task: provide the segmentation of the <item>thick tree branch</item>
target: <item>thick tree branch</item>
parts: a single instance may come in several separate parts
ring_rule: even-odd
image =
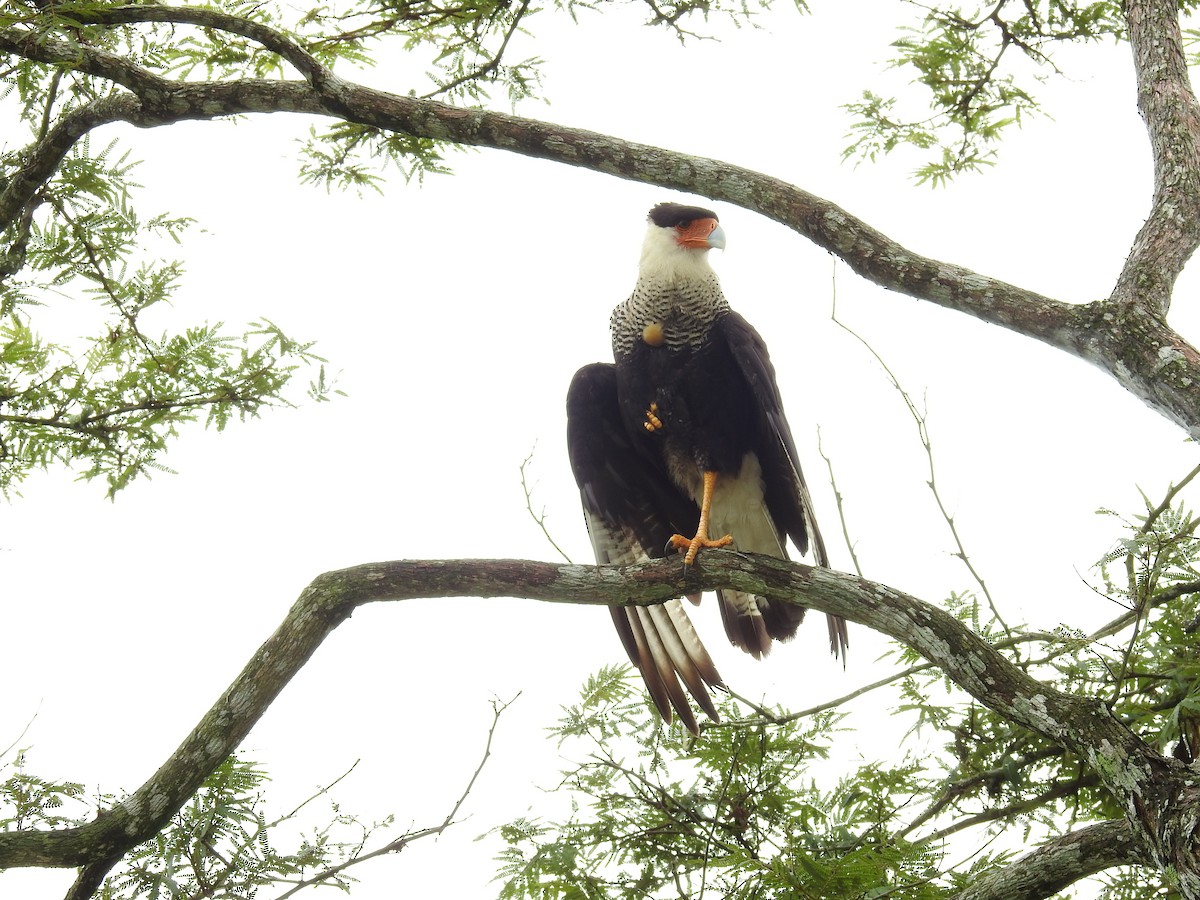
[[[1151,860],[1140,858],[1140,844],[1134,839],[1129,822],[1111,819],[1056,838],[1019,858],[1002,869],[980,878],[959,894],[953,900],[1039,900],[1053,896],[1081,879],[1119,865],[1150,864]]]
[[[838,614],[902,641],[942,668],[961,687],[1008,718],[1058,742],[1083,758],[1129,813],[1140,848],[1130,861],[1149,859],[1178,868],[1179,837],[1186,832],[1198,793],[1198,776],[1177,761],[1161,757],[1129,731],[1100,701],[1064,694],[1029,677],[992,646],[942,610],[883,585],[833,571],[744,554],[712,551],[704,555],[686,580],[676,561],[666,560],[623,569],[504,560],[423,561],[374,563],[319,575],[301,595],[284,621],[166,763],[138,790],[87,826],[59,830],[0,834],[0,866],[86,866],[93,873],[155,833],[244,738],[289,681],[336,627],[364,603],[420,598],[505,597],[584,604],[654,603],[691,591],[727,586],[802,603],[818,611]]]
[[[181,82],[165,78],[124,57],[23,27],[0,28],[0,51],[91,75],[112,85],[111,95],[65,113],[26,148],[20,169],[0,185],[0,228],[27,229],[40,192],[78,139],[108,122],[126,122],[142,128],[247,113],[290,111],[330,117],[433,140],[504,150],[722,200],[768,216],[843,259],[858,274],[888,289],[957,310],[1039,340],[1098,365],[1152,407],[1200,438],[1200,354],[1164,323],[1174,281],[1200,241],[1200,115],[1185,70],[1174,0],[1127,0],[1125,6],[1139,83],[1139,102],[1155,154],[1154,203],[1109,301],[1073,306],[908,250],[836,205],[780,180],[716,160],[689,156],[596,133],[484,110],[464,109],[365,87],[334,75],[290,36],[253,21],[207,10],[149,5],[80,11],[94,22],[191,24],[241,35],[286,60],[304,77],[302,81]],[[138,791],[85,827],[64,830],[0,834],[0,866],[83,866],[78,885],[97,885],[117,858],[162,828],[215,767],[230,754],[327,635],[363,603],[421,597],[504,596],[573,603],[658,602],[688,590],[726,586],[788,599],[865,624],[914,648],[981,702],[1080,755],[1126,810],[1128,822],[1101,824],[1055,840],[1018,861],[997,879],[983,879],[961,897],[1041,897],[1109,864],[1140,862],[1172,869],[1185,896],[1200,897],[1197,845],[1200,775],[1146,746],[1096,700],[1063,694],[1029,677],[997,650],[941,611],[890,588],[834,572],[728,553],[709,553],[685,586],[676,563],[660,562],[623,570],[508,561],[374,563],[320,576],[305,590],[283,623],[167,762]],[[12,253],[1,275],[20,263]]]
[[[240,30],[282,54],[305,72],[307,81],[171,82],[110,53],[48,37],[34,41],[28,31],[14,27],[0,30],[0,51],[77,69],[119,83],[133,93],[117,95],[67,116],[28,152],[30,161],[0,194],[0,227],[8,225],[47,179],[70,146],[63,143],[111,120],[150,128],[187,119],[209,119],[238,114],[289,111],[322,115],[438,141],[498,149],[589,169],[632,180],[697,193],[767,215],[843,259],[858,274],[886,288],[957,310],[1039,340],[1098,365],[1150,406],[1200,438],[1200,355],[1145,304],[1101,302],[1076,307],[954,265],[916,254],[834,204],[783,181],[721,161],[687,155],[592,132],[485,110],[459,108],[429,100],[383,92],[344,80],[323,67],[284,36],[252,22]],[[1170,258],[1156,256],[1178,240],[1151,240],[1137,258],[1151,260],[1155,272],[1181,266],[1191,249],[1174,251]]]
[[[1178,0],[1126,0],[1124,5],[1138,88],[1138,105],[1148,131],[1154,163],[1154,196],[1150,215],[1138,233],[1111,298],[1120,303],[1138,303],[1162,317],[1169,310],[1174,282],[1200,241],[1200,111],[1189,78],[1179,23]]]
[[[228,14],[215,9],[189,6],[171,6],[149,3],[134,5],[117,5],[71,10],[72,19],[85,24],[117,25],[124,24],[154,24],[193,25],[199,28],[225,32],[243,37],[255,42],[288,62],[311,83],[319,83],[328,71],[297,42],[278,30],[252,19]]]
[[[38,194],[77,141],[96,128],[113,122],[128,121],[141,108],[138,99],[132,95],[117,95],[92,102],[63,115],[44,137],[25,151],[22,166],[5,181],[0,180],[0,232],[23,219],[31,218],[38,203]],[[15,274],[15,269],[4,274]],[[0,46],[4,35],[0,33]]]

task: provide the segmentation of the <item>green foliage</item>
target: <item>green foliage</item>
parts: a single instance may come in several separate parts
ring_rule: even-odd
[[[903,646],[895,649],[899,671],[868,690],[891,689],[886,715],[877,702],[857,766],[823,764],[837,731],[838,756],[844,765],[854,717],[837,701],[824,711],[801,714],[743,706],[731,698],[721,704],[722,724],[705,723],[697,739],[678,727],[664,728],[625,668],[606,668],[591,679],[551,733],[570,763],[554,796],[566,790],[572,804],[565,815],[520,818],[496,831],[506,844],[498,860],[501,898],[787,897],[791,898],[948,897],[985,874],[999,871],[1014,855],[1075,827],[1124,816],[1081,759],[983,707]],[[1060,628],[1050,633],[1004,628],[972,591],[951,593],[943,605],[964,624],[993,641],[1018,667],[1061,690],[1108,699],[1113,711],[1145,740],[1188,762],[1200,756],[1200,548],[1194,534],[1200,521],[1176,497],[1198,468],[1156,504],[1145,497],[1145,512],[1120,521],[1124,535],[1097,564],[1098,589],[1120,614],[1092,636]],[[1159,877],[1121,868],[1105,875],[1101,888],[1105,900],[1136,900],[1167,895]],[[908,725],[898,743],[877,737],[879,721]]]
[[[1133,867],[1125,867],[1106,876],[1102,900],[1165,900],[1169,898],[1175,900],[1181,896],[1178,891],[1167,886],[1147,883],[1146,870]]]
[[[924,111],[911,115],[899,112],[900,99],[865,90],[861,100],[846,105],[854,120],[844,158],[873,160],[902,146],[920,150],[926,161],[914,171],[918,180],[938,187],[962,172],[978,171],[994,162],[1000,140],[1008,128],[1041,110],[1034,88],[1051,74],[1061,74],[1053,59],[1053,50],[1060,45],[1119,38],[1124,34],[1119,2],[1068,3],[1057,0],[1004,0],[947,6],[918,6],[925,13],[920,24],[903,28],[889,65],[902,70],[925,91]]]
[[[98,895],[103,900],[130,900],[160,897],[205,897],[252,898],[263,885],[303,881],[307,875],[327,869],[338,848],[328,840],[328,833],[302,839],[294,852],[279,852],[273,845],[273,828],[280,823],[267,821],[263,809],[263,790],[269,777],[257,764],[231,756],[207,779],[201,789],[173,819],[170,825],[152,840],[135,848],[105,883]],[[330,882],[346,890],[349,884],[347,877],[335,875]]]
[[[677,728],[658,728],[655,711],[632,689],[627,667],[603,669],[583,687],[581,703],[568,709],[552,733],[568,759],[581,760],[565,772],[561,786],[575,799],[571,813],[561,821],[522,818],[496,831],[507,845],[500,857],[501,898],[638,897],[878,897],[886,888],[914,898],[941,896],[926,880],[942,852],[898,838],[890,828],[905,797],[928,787],[922,766],[912,759],[886,768],[872,763],[823,791],[817,778],[842,715],[827,711],[803,719],[781,715],[745,717],[747,711],[731,698],[720,705],[726,724],[707,726],[698,739]]]
[[[443,165],[440,146],[435,142],[405,134],[396,134],[373,127],[343,122],[339,122],[320,132],[311,128],[308,140],[303,144],[300,177],[303,182],[322,185],[327,189],[353,189],[361,193],[365,187],[383,194],[383,171],[389,166],[395,167],[407,181],[423,181],[426,174],[445,174],[450,170]]]
[[[0,773],[11,766],[13,772],[0,786],[0,831],[15,831],[36,828],[60,828],[81,824],[83,820],[80,814],[72,815],[63,809],[80,805],[84,791],[83,785],[73,782],[47,780],[28,773],[26,769],[26,750],[19,750],[11,763],[0,765]]]
[[[176,245],[192,223],[186,218],[158,215],[143,219],[132,205],[134,165],[111,144],[95,152],[85,138],[74,146],[37,197],[46,215],[32,215],[8,228],[8,269],[0,269],[0,492],[8,493],[33,470],[59,464],[74,468],[83,479],[103,477],[111,496],[139,476],[165,468],[159,460],[181,425],[198,420],[219,429],[273,406],[291,405],[284,392],[296,371],[320,367],[311,344],[297,343],[271,322],[256,322],[232,334],[221,323],[193,325],[152,335],[145,323],[169,305],[184,271],[181,262],[154,257],[150,249]],[[51,302],[76,310],[60,339],[47,339],[36,326],[46,318]],[[310,387],[309,396],[321,401],[335,392],[321,371]],[[10,168],[20,165],[20,154],[10,154],[4,161]]]
[[[115,4],[93,0],[9,0],[0,4],[0,28],[20,36],[21,46],[59,48],[65,61],[57,65],[20,52],[0,57],[0,92],[15,120],[0,151],[0,491],[6,494],[33,470],[63,464],[87,479],[103,477],[111,496],[142,475],[165,470],[163,455],[184,424],[198,421],[217,428],[275,406],[290,406],[289,383],[302,371],[310,371],[309,396],[322,401],[335,392],[310,344],[293,340],[270,321],[231,328],[201,320],[181,325],[164,311],[179,286],[184,266],[159,252],[184,240],[192,221],[181,215],[144,216],[136,207],[135,163],[114,143],[93,148],[83,121],[114,103],[148,91],[157,97],[161,83],[313,77],[317,71],[401,60],[418,75],[409,93],[464,104],[483,103],[498,94],[513,103],[541,94],[539,57],[514,55],[513,42],[544,9],[526,0],[472,0],[447,6],[437,0],[364,0],[299,8],[280,2],[232,0],[203,5]],[[389,167],[409,180],[447,171],[442,143],[337,120],[301,142],[300,179],[330,189],[379,190]],[[652,23],[688,36],[691,22],[718,15],[738,23],[749,21],[762,5],[742,0],[646,0]],[[572,14],[602,6],[582,0],[558,0],[552,8]],[[68,334],[54,333],[55,311],[69,312]]]
[[[347,870],[368,857],[363,847],[395,826],[392,818],[366,824],[333,803],[329,817],[319,826],[302,831],[295,828],[300,813],[316,799],[329,796],[325,787],[290,811],[270,818],[266,793],[269,777],[257,763],[234,756],[222,763],[161,833],[132,850],[110,874],[96,895],[101,900],[154,900],[158,898],[254,898],[266,885],[289,889],[289,893],[315,887],[336,887],[347,893],[356,880]],[[0,785],[0,831],[78,826],[92,820],[115,800],[110,794],[87,800],[82,784],[42,779],[26,771],[26,752],[19,751],[11,763],[0,765],[0,773],[11,767],[12,773]],[[388,847],[394,850],[425,833],[419,832],[392,839]]]
[[[1183,503],[1154,505],[1143,493],[1146,513],[1123,521],[1129,534],[1097,563],[1106,594],[1130,610],[1124,618],[1133,621],[1132,634],[1124,645],[1112,649],[1106,666],[1112,685],[1106,688],[1133,727],[1145,740],[1186,760],[1200,758],[1200,599],[1200,572],[1197,568],[1200,546],[1195,533],[1200,521]],[[1104,509],[1101,514],[1115,515]]]
[[[222,430],[232,419],[257,415],[263,407],[284,404],[281,392],[298,365],[319,359],[308,346],[296,344],[271,323],[255,323],[240,337],[223,334],[221,324],[190,327],[181,334],[150,338],[127,320],[111,326],[81,351],[37,338],[22,315],[14,314],[0,328],[0,490],[8,491],[32,470],[59,463],[76,467],[82,479],[105,478],[110,496],[128,485],[135,477],[166,468],[158,460],[182,424],[203,418],[206,424]],[[331,389],[320,380],[314,388],[320,397]]]

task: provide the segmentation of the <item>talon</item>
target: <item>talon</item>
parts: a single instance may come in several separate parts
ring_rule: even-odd
[[[692,565],[700,549],[725,547],[733,543],[733,537],[728,534],[716,539],[709,538],[708,531],[712,500],[718,476],[716,471],[704,471],[703,476],[703,493],[699,520],[695,537],[689,538],[680,534],[672,535],[667,545],[677,550],[686,550],[684,561],[685,571]]]
[[[668,547],[681,551],[686,551],[684,559],[684,569],[690,567],[701,549],[712,549],[726,547],[733,543],[733,536],[728,534],[716,539],[710,539],[706,533],[698,533],[692,539],[680,534],[672,535],[668,543]]]
[[[646,430],[652,433],[662,428],[663,424],[657,414],[658,406],[656,402],[652,402],[647,410],[645,415],[646,421],[643,423]]]

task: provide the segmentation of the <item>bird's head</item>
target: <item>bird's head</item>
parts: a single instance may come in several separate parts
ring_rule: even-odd
[[[716,214],[711,210],[669,202],[657,204],[650,210],[648,231],[643,247],[641,262],[641,274],[668,279],[709,276],[712,270],[706,259],[708,249],[725,247],[725,233],[719,224]]]

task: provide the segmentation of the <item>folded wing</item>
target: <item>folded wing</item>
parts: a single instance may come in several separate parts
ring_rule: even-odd
[[[756,453],[762,473],[764,499],[771,518],[779,532],[781,545],[786,534],[803,554],[811,547],[816,564],[827,568],[829,564],[826,549],[814,515],[811,497],[800,468],[797,449],[784,412],[774,370],[764,342],[756,330],[739,314],[731,312],[721,317],[714,329],[715,339],[725,341],[750,390],[756,415]],[[830,647],[835,656],[844,656],[848,644],[846,622],[840,616],[828,616]],[[791,607],[800,612],[795,624],[803,613],[801,608]]]
[[[671,535],[694,527],[699,511],[694,501],[675,486],[661,461],[637,449],[625,429],[618,404],[615,366],[597,363],[580,369],[573,378],[567,397],[568,448],[572,469],[580,490],[584,514],[598,564],[627,565],[666,555],[666,544]],[[631,661],[638,668],[662,717],[670,722],[673,708],[688,729],[696,733],[698,727],[687,697],[688,692],[713,720],[718,718],[708,687],[723,687],[719,673],[697,635],[680,600],[653,606],[611,607],[612,618]]]

